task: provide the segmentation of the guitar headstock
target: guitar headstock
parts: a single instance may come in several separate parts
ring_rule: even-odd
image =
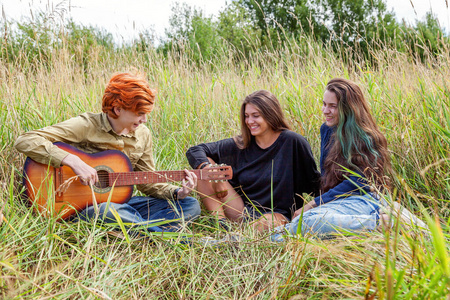
[[[231,179],[233,174],[231,166],[230,166],[223,164],[218,165],[216,164],[217,165],[212,165],[204,168],[200,170],[200,174],[199,179],[202,180],[207,180],[217,182],[221,181],[225,181]]]

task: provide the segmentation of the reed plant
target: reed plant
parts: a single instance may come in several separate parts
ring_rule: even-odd
[[[254,51],[247,59],[235,60],[240,55],[230,47],[210,62],[193,63],[188,51],[162,54],[151,48],[141,51],[131,47],[108,49],[92,47],[82,65],[73,60],[68,48],[56,49],[44,64],[35,61],[32,68],[24,64],[22,57],[0,61],[0,238],[0,297],[6,299],[65,298],[108,299],[297,299],[357,298],[374,299],[450,299],[449,227],[450,171],[449,165],[450,135],[450,57],[448,53],[419,62],[407,54],[394,50],[372,51],[377,63],[375,67],[362,59],[349,61],[310,38],[305,37],[301,42],[288,44],[280,49]],[[429,234],[396,221],[390,231],[344,235],[331,240],[320,240],[309,237],[292,238],[283,243],[270,242],[267,234],[258,234],[248,225],[232,225],[232,230],[244,237],[238,242],[229,242],[213,247],[199,243],[204,236],[222,238],[226,233],[210,226],[207,214],[176,235],[133,237],[125,231],[114,231],[108,224],[59,221],[39,215],[22,198],[21,174],[24,157],[13,148],[14,141],[22,132],[47,126],[87,111],[100,111],[101,97],[106,83],[114,72],[134,70],[146,73],[150,83],[158,92],[158,100],[147,125],[154,135],[154,155],[158,169],[176,170],[188,167],[184,153],[190,146],[239,134],[239,111],[241,99],[257,89],[268,89],[278,97],[294,130],[307,138],[317,159],[319,155],[319,128],[322,122],[321,101],[325,85],[332,77],[344,77],[356,81],[364,90],[378,124],[388,139],[393,165],[394,190],[385,197],[399,202],[425,220],[430,228]]]

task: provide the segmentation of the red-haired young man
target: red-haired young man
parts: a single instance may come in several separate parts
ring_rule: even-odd
[[[111,149],[119,150],[128,156],[135,171],[154,171],[155,167],[152,155],[152,137],[149,129],[143,124],[147,122],[147,114],[152,111],[155,100],[155,92],[150,88],[148,83],[142,76],[129,73],[117,73],[112,76],[106,88],[103,96],[101,113],[84,113],[79,116],[45,128],[27,132],[19,137],[15,144],[16,149],[37,162],[57,167],[64,165],[69,166],[85,185],[92,184],[98,181],[97,171],[78,157],[54,145],[55,142],[63,142],[71,145],[85,152],[94,153]],[[188,196],[197,183],[197,177],[193,172],[185,171],[186,175],[181,187],[166,183],[141,184],[136,186],[145,196],[134,196],[125,204],[109,203],[101,203],[99,207],[100,217],[108,222],[115,223],[116,219],[111,212],[111,207],[116,210],[124,223],[140,225],[146,224],[148,231],[157,232],[167,230],[173,230],[176,220],[183,219],[187,221],[194,219],[200,214],[200,207],[197,200]],[[88,219],[95,215],[94,206],[89,206],[78,214],[81,219]],[[155,226],[152,221],[161,220],[175,220],[163,226]]]

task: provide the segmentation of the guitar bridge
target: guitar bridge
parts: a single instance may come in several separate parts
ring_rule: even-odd
[[[55,202],[60,202],[62,201],[63,191],[59,191],[59,189],[61,186],[63,182],[63,174],[62,167],[58,167],[60,168],[55,168],[54,181],[56,189]]]

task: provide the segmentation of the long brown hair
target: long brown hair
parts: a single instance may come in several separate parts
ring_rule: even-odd
[[[329,81],[325,89],[335,94],[338,101],[338,112],[339,118],[336,130],[332,137],[332,144],[328,145],[329,151],[324,163],[325,174],[322,178],[322,188],[324,192],[342,182],[349,173],[346,169],[356,172],[365,176],[368,181],[380,189],[387,187],[388,181],[385,175],[390,169],[390,159],[387,147],[387,141],[385,137],[379,130],[371,114],[369,106],[360,87],[350,80],[340,78],[336,78]]]
[[[242,103],[240,111],[241,135],[234,137],[234,139],[239,148],[243,149],[248,147],[250,144],[252,136],[250,131],[245,122],[245,109],[247,104],[252,104],[258,110],[262,117],[273,131],[282,131],[290,128],[285,118],[280,104],[277,98],[270,92],[266,90],[259,90],[247,96]]]

